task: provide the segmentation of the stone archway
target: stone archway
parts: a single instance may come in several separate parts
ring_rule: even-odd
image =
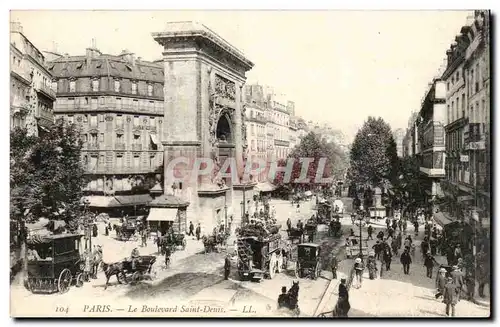
[[[218,142],[229,143],[233,143],[234,138],[232,125],[230,117],[229,118],[227,114],[223,114],[219,119],[216,126],[216,137]]]

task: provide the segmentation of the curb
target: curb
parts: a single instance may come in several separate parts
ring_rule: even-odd
[[[314,313],[313,317],[317,317],[323,310],[326,305],[327,302],[330,298],[333,293],[334,295],[334,290],[339,287],[338,286],[342,278],[346,278],[345,274],[341,272],[337,272],[338,278],[334,280],[335,279],[331,279],[323,294],[319,303]]]

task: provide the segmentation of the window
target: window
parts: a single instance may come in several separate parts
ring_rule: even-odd
[[[137,94],[137,84],[136,82],[132,82],[132,94]]]
[[[98,123],[97,122],[97,115],[93,114],[94,115],[90,115],[90,125],[95,127],[95,125],[96,127]]]
[[[83,122],[86,123],[88,122],[88,116],[87,115],[83,115]]]
[[[118,109],[122,109],[122,103],[121,98],[116,98],[116,108]]]
[[[95,92],[99,91],[99,80],[92,80],[92,91]]]
[[[135,127],[139,126],[140,122],[139,124],[139,116],[134,116],[134,120],[133,123],[134,127]]]
[[[454,101],[452,101],[451,108],[451,122],[455,121],[454,120],[454,113],[455,105]]]
[[[456,73],[456,80],[458,83],[460,76],[460,74],[458,70]]]
[[[99,116],[99,122],[104,122],[104,115],[102,114],[100,115]]]
[[[139,101],[136,99],[134,99],[133,102],[133,108],[134,110],[138,110],[139,108]]]
[[[96,145],[97,143],[97,133],[91,133],[90,136],[90,144],[92,145]]]
[[[123,144],[123,134],[119,133],[117,133],[116,136],[116,143],[119,144]]]
[[[74,109],[75,105],[75,103],[74,98],[68,98],[68,108],[70,109]]]
[[[82,134],[82,141],[83,143],[87,143],[88,141],[88,135],[86,134]]]
[[[67,116],[68,123],[73,124],[74,122],[74,116],[72,115],[68,115],[68,118]]]
[[[116,168],[122,168],[123,166],[123,155],[119,154],[117,154],[116,157]]]
[[[99,140],[99,142],[104,142],[104,133],[100,133]]]
[[[451,85],[453,85],[455,81],[454,78],[454,76],[452,76],[451,81]]]
[[[51,89],[55,92],[57,92],[57,81],[53,81],[51,85]]]
[[[476,69],[475,73],[476,73],[475,78],[474,89],[475,87],[475,92],[476,94],[479,90],[480,82],[480,76],[479,63],[476,64]]]
[[[105,97],[100,97],[99,99],[99,103],[100,105],[104,105],[105,103]]]
[[[461,101],[462,107],[461,105],[462,118],[465,118],[465,94],[462,94],[462,103]]]
[[[120,82],[119,80],[115,80],[114,83],[114,91],[116,92],[120,92]]]
[[[149,159],[149,166],[150,168],[154,168],[155,164],[155,156],[153,155],[151,155]]]
[[[116,125],[120,127],[123,127],[123,116],[121,115],[117,115],[116,118]]]
[[[98,157],[96,156],[91,156],[90,160],[90,164],[89,168],[92,170],[97,168]]]
[[[154,101],[149,101],[149,103],[148,110],[152,112],[154,111]]]
[[[105,162],[105,157],[102,153],[99,158],[99,166],[103,166]]]
[[[150,117],[149,124],[152,128],[153,127],[155,126],[155,119],[154,117]]]
[[[94,98],[91,98],[91,109],[97,109],[98,105],[98,99],[96,97],[92,97]]]
[[[70,90],[68,91],[72,92],[76,92],[76,82],[74,81],[70,81],[69,84],[69,88]]]
[[[134,135],[134,144],[141,144],[141,140],[140,135]]]
[[[475,75],[474,73],[474,69],[471,69],[470,73],[470,77],[469,92],[470,95],[473,94],[474,79]]]
[[[138,155],[134,155],[134,166],[135,168],[139,168],[140,166],[140,156]]]
[[[153,86],[152,84],[148,84],[147,88],[148,96],[153,96]]]

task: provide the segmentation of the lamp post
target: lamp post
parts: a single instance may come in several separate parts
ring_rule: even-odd
[[[246,207],[245,209],[246,203],[246,185],[243,185],[243,199],[241,203],[241,211],[242,209],[241,216],[241,221],[242,225],[246,224]]]
[[[225,197],[225,201],[224,205],[225,213],[225,219],[224,230],[227,231],[227,226],[228,228],[227,223],[228,222],[227,215],[227,192],[226,190]]]
[[[360,240],[359,244],[360,248],[359,254],[360,252],[360,257],[363,258],[362,247],[362,222],[364,218],[364,212],[361,212],[358,219],[359,219],[359,230]]]

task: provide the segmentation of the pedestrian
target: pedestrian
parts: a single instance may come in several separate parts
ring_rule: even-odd
[[[381,256],[380,255],[382,252],[382,245],[378,239],[375,244],[372,247],[373,251],[374,249],[375,258],[379,260]]]
[[[446,315],[450,317],[450,307],[451,309],[451,316],[454,317],[455,315],[455,307],[458,302],[459,298],[456,285],[453,283],[453,279],[452,277],[448,277],[447,279],[447,283],[444,288],[443,297],[443,301],[446,305]]]
[[[331,267],[332,275],[332,279],[337,279],[337,275],[338,263],[337,257],[334,255],[333,254],[331,261]]]
[[[278,309],[284,307],[286,308],[288,304],[288,297],[286,285],[281,288],[281,293],[278,298]]]
[[[440,265],[439,264],[431,254],[429,251],[425,256],[424,259],[424,265],[426,268],[426,276],[430,278],[432,278],[432,274],[435,263],[436,265]]]
[[[386,219],[386,223],[387,229],[389,229],[391,224],[390,219],[388,216]]]
[[[362,277],[364,269],[364,264],[362,260],[363,259],[359,257],[355,259],[354,268],[355,275],[356,279],[356,288],[361,288],[362,284]]]
[[[388,230],[388,238],[393,238],[394,233],[394,229],[391,227],[389,227]]]
[[[385,262],[386,271],[390,271],[390,267],[392,259],[392,255],[390,247],[387,243],[387,240],[385,240],[385,241],[383,244],[383,255],[382,253],[383,259],[384,264]]]
[[[376,274],[378,270],[376,263],[375,254],[375,252],[374,251],[370,251],[369,256],[367,260],[367,266],[370,280],[372,280],[376,278]]]
[[[93,235],[91,236],[96,237],[98,236],[98,228],[96,223],[93,223],[92,225]]]
[[[392,222],[392,228],[393,230],[397,230],[398,226],[398,223],[396,219],[393,219]]]
[[[297,213],[300,213],[300,203],[297,203],[296,210]]]
[[[452,267],[453,271],[450,274],[450,275],[453,279],[453,283],[455,284],[457,288],[459,298],[464,285],[464,276],[457,265],[456,265]]]
[[[407,224],[407,220],[405,217],[403,224],[402,223],[403,230],[403,234],[406,235],[408,225]]]
[[[424,237],[424,238],[420,245],[421,249],[421,252],[424,259],[425,259],[426,254],[429,252],[429,245],[427,237]]]
[[[231,268],[231,264],[230,255],[228,254],[225,259],[224,268],[224,279],[227,280],[228,280],[230,273]]]
[[[394,255],[398,255],[398,246],[397,239],[395,239],[393,238],[391,242],[391,247],[394,254]]]
[[[348,317],[348,313],[350,309],[349,296],[348,290],[346,284],[346,279],[342,278],[339,286],[338,293],[339,297],[333,314],[338,317]]]
[[[373,240],[372,233],[373,233],[373,229],[372,225],[369,224],[367,230],[368,236],[367,240],[371,240],[369,239]]]
[[[109,236],[109,229],[107,225],[105,225],[105,236]]]
[[[187,235],[188,236],[194,236],[192,237],[196,236],[194,234],[194,226],[191,220],[189,226],[189,231]]]
[[[377,240],[378,238],[381,242],[384,238],[384,233],[385,232],[381,231],[377,234]]]
[[[400,258],[401,263],[403,266],[403,273],[409,275],[410,265],[412,262],[411,257],[407,249],[405,249],[402,254]]]
[[[353,229],[351,227],[350,232],[350,237],[354,237],[355,235],[355,233]]]
[[[292,228],[292,223],[290,217],[288,217],[287,222],[286,222],[288,230],[291,230]]]
[[[415,235],[416,236],[418,236],[418,232],[419,234],[418,230],[419,226],[418,219],[415,219],[414,223]]]
[[[454,264],[456,264],[459,258],[462,258],[462,252],[460,248],[460,245],[458,244],[456,244],[454,251],[454,262],[455,260]]]
[[[300,219],[299,218],[297,225],[297,229],[301,230],[301,232],[304,228],[304,225]]]
[[[443,267],[439,269],[439,271],[438,275],[436,279],[436,286],[437,292],[435,296],[436,300],[437,299],[444,294],[444,289],[447,282],[446,271],[447,270]]]
[[[170,246],[166,246],[165,249],[165,259],[164,257],[165,263],[165,268],[168,268],[170,263],[171,251],[171,250]]]
[[[200,240],[201,228],[200,223],[197,224],[199,225],[197,225],[195,233],[196,233],[196,239],[199,240]]]
[[[147,231],[145,228],[141,230],[141,238],[142,242],[141,245],[142,247],[146,247],[147,245]]]
[[[402,221],[400,218],[398,221],[398,228],[399,232],[402,232]]]

